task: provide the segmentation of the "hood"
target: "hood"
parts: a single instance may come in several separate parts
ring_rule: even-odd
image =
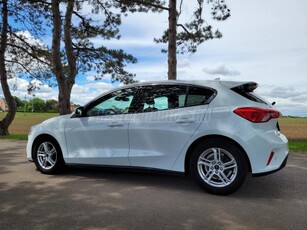
[[[63,115],[51,118],[48,119],[42,122],[44,124],[56,121],[61,122],[59,121],[67,120],[73,115],[71,114],[66,114],[68,115]]]

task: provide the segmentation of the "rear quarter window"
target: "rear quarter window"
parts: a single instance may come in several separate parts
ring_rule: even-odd
[[[190,86],[188,90],[188,93],[186,99],[185,106],[194,106],[208,104],[210,103],[216,94],[216,91],[206,88],[205,88]]]

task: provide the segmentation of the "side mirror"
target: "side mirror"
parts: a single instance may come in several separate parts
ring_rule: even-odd
[[[80,106],[82,107],[78,107],[75,111],[75,117],[82,117],[84,114],[84,107]]]

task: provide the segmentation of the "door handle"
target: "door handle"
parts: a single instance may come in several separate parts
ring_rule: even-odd
[[[177,119],[176,123],[181,124],[187,124],[194,123],[194,120],[192,120],[187,118],[183,118],[178,120]]]
[[[121,127],[125,125],[123,123],[115,122],[111,122],[113,123],[107,125],[110,127]]]

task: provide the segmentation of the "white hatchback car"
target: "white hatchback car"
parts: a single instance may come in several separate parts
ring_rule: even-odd
[[[31,128],[27,146],[27,159],[35,162],[36,166],[42,173],[51,174],[58,173],[64,166],[77,164],[141,168],[166,170],[191,174],[198,184],[210,193],[219,194],[229,194],[240,188],[244,182],[248,171],[255,175],[261,175],[271,173],[283,168],[286,164],[288,153],[288,142],[286,137],[280,133],[277,120],[280,115],[272,106],[252,92],[258,87],[255,82],[197,81],[164,81],[158,82],[138,83],[122,87],[103,94],[93,100],[83,107],[79,107],[74,114],[53,118]]]

